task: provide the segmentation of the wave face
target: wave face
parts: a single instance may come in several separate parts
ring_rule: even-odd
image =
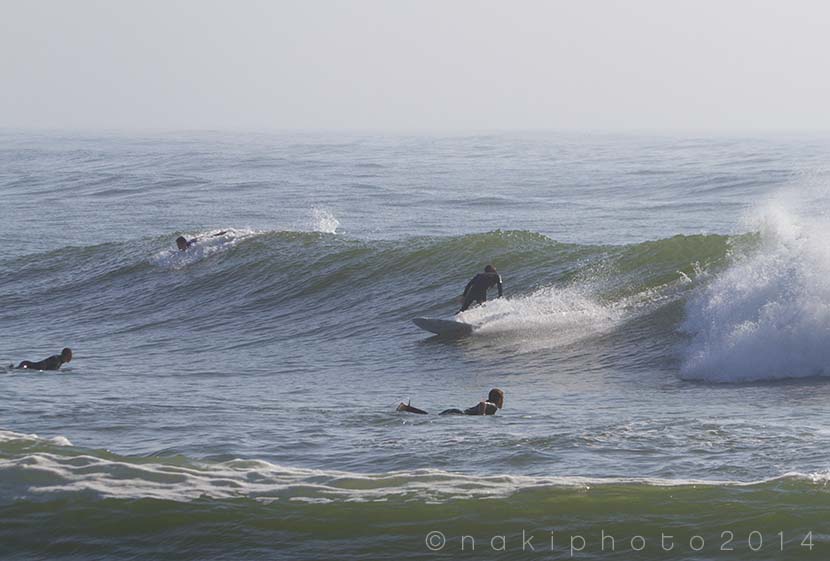
[[[677,298],[703,269],[722,264],[730,242],[725,236],[684,236],[625,246],[597,246],[560,243],[535,232],[498,231],[445,238],[421,237],[387,241],[358,240],[335,234],[312,232],[264,232],[230,229],[217,236],[213,230],[185,235],[201,240],[187,252],[178,252],[171,243],[178,233],[117,244],[74,247],[2,261],[1,286],[14,297],[5,311],[13,315],[15,308],[45,313],[71,297],[75,322],[90,326],[103,325],[137,333],[158,326],[149,318],[199,329],[219,321],[228,332],[246,332],[254,328],[298,337],[308,332],[312,324],[315,332],[336,337],[345,327],[357,328],[374,314],[390,312],[396,321],[423,313],[450,314],[464,281],[457,272],[481,269],[483,256],[508,272],[508,296],[461,315],[477,327],[479,336],[514,332],[544,340],[546,332],[555,333],[560,345],[611,331],[635,314]],[[337,318],[337,324],[317,325],[325,317]]]

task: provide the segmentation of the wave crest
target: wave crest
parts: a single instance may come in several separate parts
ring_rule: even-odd
[[[827,344],[830,331],[830,247],[826,242],[830,229],[826,224],[796,220],[784,208],[774,207],[765,210],[756,220],[760,233],[758,246],[737,253],[729,267],[703,287],[700,293],[690,300],[686,308],[687,317],[681,328],[693,338],[685,352],[681,373],[683,378],[719,382],[738,382],[830,375],[830,348]]]

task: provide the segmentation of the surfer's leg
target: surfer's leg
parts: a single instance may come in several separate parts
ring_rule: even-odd
[[[465,413],[459,409],[455,408],[451,408],[453,409],[448,409],[441,412],[439,415],[462,415]]]
[[[16,367],[19,369],[28,369],[33,368],[34,364],[33,362],[24,360]]]
[[[461,309],[462,312],[467,310],[474,302],[480,303],[486,300],[486,293],[483,294],[479,292],[474,291],[470,291],[465,299]]]
[[[427,412],[423,410],[419,409],[408,404],[405,404],[401,402],[395,411],[402,412],[406,412],[418,414],[427,414]]]

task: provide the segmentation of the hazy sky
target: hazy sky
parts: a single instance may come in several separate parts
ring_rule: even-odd
[[[830,1],[745,0],[507,1],[416,0],[178,1],[0,0],[0,126],[18,128],[299,129],[579,129],[602,130],[682,129],[725,130],[830,130]]]

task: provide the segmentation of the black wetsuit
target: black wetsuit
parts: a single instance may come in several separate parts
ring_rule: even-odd
[[[180,248],[181,251],[184,251],[196,245],[200,238],[195,238],[190,240],[186,240],[186,248]],[[209,237],[216,237],[224,235],[228,233],[227,231],[221,231]]]
[[[480,404],[477,405],[464,410],[456,409],[448,409],[440,413],[440,415],[448,415],[453,414],[462,415],[482,415],[480,408]],[[485,401],[485,410],[484,415],[495,415],[498,409],[498,408],[493,402]]]
[[[498,296],[502,297],[502,280],[500,274],[493,272],[486,272],[475,275],[466,286],[463,294],[464,298],[461,310],[462,312],[468,309],[473,302],[483,303],[487,301],[487,290],[494,286],[498,286]]]
[[[17,369],[51,370],[59,370],[64,361],[60,355],[54,355],[38,362],[27,361],[23,361],[18,365]]]

